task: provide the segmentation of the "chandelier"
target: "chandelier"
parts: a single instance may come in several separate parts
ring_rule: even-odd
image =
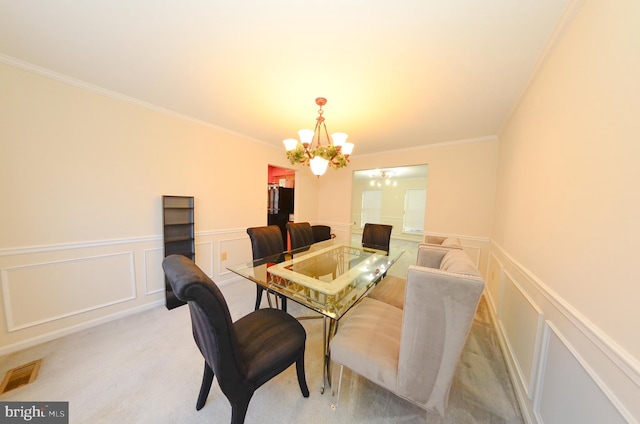
[[[306,129],[299,130],[298,133],[300,140],[292,139],[287,139],[283,141],[286,151],[287,156],[292,164],[301,164],[309,166],[314,175],[319,176],[323,175],[329,166],[335,169],[339,169],[348,165],[349,161],[349,155],[353,152],[354,144],[346,142],[348,135],[340,132],[331,134],[332,141],[330,140],[323,115],[322,107],[326,104],[327,100],[320,97],[316,99],[316,104],[320,107],[314,130]],[[321,142],[324,137],[325,143]]]

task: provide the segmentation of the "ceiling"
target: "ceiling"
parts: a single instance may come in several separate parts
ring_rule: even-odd
[[[400,3],[382,0],[326,0],[319,2],[292,0],[249,1],[245,0],[100,0],[84,1],[62,0],[0,0],[0,61],[36,70],[40,68],[215,125],[260,141],[281,146],[282,139],[296,137],[298,128],[313,128],[317,114],[316,96],[328,98],[323,112],[329,132],[343,131],[355,145],[354,155],[413,146],[497,136],[566,14],[577,0],[406,0]]]

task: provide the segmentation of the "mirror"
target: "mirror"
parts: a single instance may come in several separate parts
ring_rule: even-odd
[[[412,166],[392,167],[354,171],[353,178],[352,201],[352,239],[359,240],[362,236],[362,228],[366,222],[393,225],[392,239],[422,242],[423,238],[427,192],[427,186],[428,164]]]

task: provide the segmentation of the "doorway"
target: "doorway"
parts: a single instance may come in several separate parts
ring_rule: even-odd
[[[280,228],[283,239],[283,245],[288,249],[288,244],[286,224],[293,221],[294,217],[295,183],[295,172],[294,170],[268,165],[268,175],[267,196],[268,200],[267,215],[267,225],[276,225]]]
[[[351,210],[352,215],[351,242],[357,244],[362,240],[362,230],[366,222],[392,225],[391,245],[404,249],[405,253],[397,264],[392,267],[389,274],[405,277],[408,265],[415,262],[418,242],[424,242],[424,228],[427,197],[427,186],[428,165],[396,167],[389,167],[357,171],[353,173],[352,205]]]
[[[352,234],[361,234],[365,222],[393,225],[392,238],[404,239],[414,241],[423,241],[425,214],[427,198],[427,185],[428,165],[416,165],[414,166],[392,167],[355,171],[353,175],[352,206]]]

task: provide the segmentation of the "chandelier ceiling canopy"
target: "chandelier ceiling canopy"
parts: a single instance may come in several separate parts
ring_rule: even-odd
[[[320,97],[316,99],[316,104],[320,107],[314,130],[304,129],[298,131],[299,140],[293,139],[287,139],[283,141],[286,151],[287,156],[292,164],[301,164],[309,166],[314,175],[319,176],[323,175],[329,166],[335,169],[337,169],[347,166],[349,162],[349,155],[353,152],[354,144],[345,142],[349,135],[341,132],[333,133],[330,140],[326,126],[322,108],[328,101],[324,98]]]

